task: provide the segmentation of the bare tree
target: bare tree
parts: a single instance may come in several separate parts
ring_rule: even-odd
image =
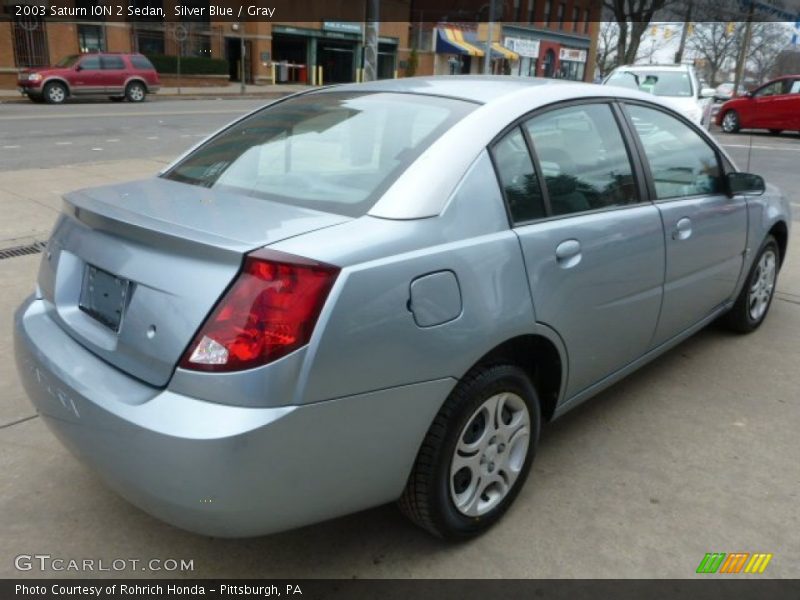
[[[617,41],[619,33],[619,28],[616,22],[610,21],[604,21],[600,26],[599,31],[597,49],[597,59],[596,64],[601,77],[605,77],[617,64],[616,59],[617,45]]]
[[[783,23],[771,22],[761,22],[752,24],[752,35],[748,50],[747,61],[747,67],[759,84],[766,80],[776,65],[781,52],[788,46],[791,36],[791,31]],[[738,39],[737,46],[742,42]]]
[[[618,26],[617,48],[615,59],[617,65],[634,63],[638,55],[642,37],[657,12],[670,5],[675,4],[677,0],[604,0],[603,7]]]
[[[692,34],[687,40],[687,46],[694,52],[696,57],[703,59],[706,65],[706,74],[710,85],[716,85],[718,72],[730,61],[735,61],[740,45],[744,23],[729,23],[715,21],[711,22],[697,23]]]

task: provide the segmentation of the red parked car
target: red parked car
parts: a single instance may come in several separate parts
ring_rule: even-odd
[[[160,86],[159,76],[151,62],[142,54],[103,53],[68,56],[52,67],[40,67],[21,70],[18,76],[18,90],[34,101],[43,101],[55,104],[63,103],[68,97],[87,96],[108,96],[113,100],[120,101],[126,99],[132,102],[142,102],[148,93],[156,92]]]
[[[733,133],[743,129],[767,129],[775,135],[785,130],[800,131],[800,74],[775,79],[752,91],[727,101],[720,108],[716,117],[716,122],[724,132]]]

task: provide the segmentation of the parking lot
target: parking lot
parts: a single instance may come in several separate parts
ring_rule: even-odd
[[[33,288],[40,254],[0,259],[0,354],[7,357],[0,365],[0,577],[82,576],[87,573],[14,568],[17,555],[44,554],[67,560],[141,560],[136,567],[92,573],[101,576],[135,577],[528,578],[691,578],[706,552],[772,552],[766,576],[800,578],[800,510],[800,400],[800,244],[792,239],[769,317],[761,329],[749,336],[734,335],[712,326],[545,429],[530,479],[506,518],[485,536],[466,544],[446,545],[408,524],[391,505],[294,531],[248,540],[219,540],[186,533],[154,519],[119,498],[62,447],[35,414],[17,381],[11,344],[12,312]],[[76,188],[151,175],[210,131],[259,104],[256,100],[195,101],[134,105],[0,106],[0,250],[44,239],[58,211],[60,194]],[[800,134],[715,134],[740,167],[761,174],[791,197],[797,227],[800,212]],[[192,561],[192,571],[141,570],[151,559]]]

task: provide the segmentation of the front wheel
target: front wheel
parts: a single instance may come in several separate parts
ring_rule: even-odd
[[[499,520],[515,499],[525,481],[534,456],[540,429],[540,409],[537,394],[526,373],[517,366],[500,364],[476,367],[453,390],[435,419],[423,443],[399,504],[402,512],[415,523],[435,535],[447,539],[465,539],[479,535]]]
[[[67,89],[63,84],[56,82],[50,82],[45,87],[43,91],[43,95],[47,103],[54,104],[61,104],[67,99]]]
[[[780,260],[779,248],[774,237],[767,236],[754,262],[745,284],[732,308],[723,318],[723,322],[728,328],[741,333],[749,333],[758,328],[764,320],[770,307],[774,294]]]
[[[125,92],[125,96],[129,102],[141,102],[145,100],[146,94],[146,90],[143,84],[136,82],[131,82],[126,88]]]
[[[722,130],[727,133],[734,133],[738,132],[740,128],[740,124],[738,114],[735,110],[728,110],[723,117],[721,125]]]

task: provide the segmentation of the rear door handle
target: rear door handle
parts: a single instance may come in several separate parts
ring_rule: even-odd
[[[575,266],[580,262],[582,257],[581,250],[581,246],[579,241],[575,239],[570,239],[562,242],[557,246],[555,251],[557,263],[563,268],[570,268]]]
[[[686,240],[691,236],[692,232],[692,224],[690,218],[684,217],[679,220],[676,224],[676,226],[672,233],[672,239],[677,241],[678,240]]]

